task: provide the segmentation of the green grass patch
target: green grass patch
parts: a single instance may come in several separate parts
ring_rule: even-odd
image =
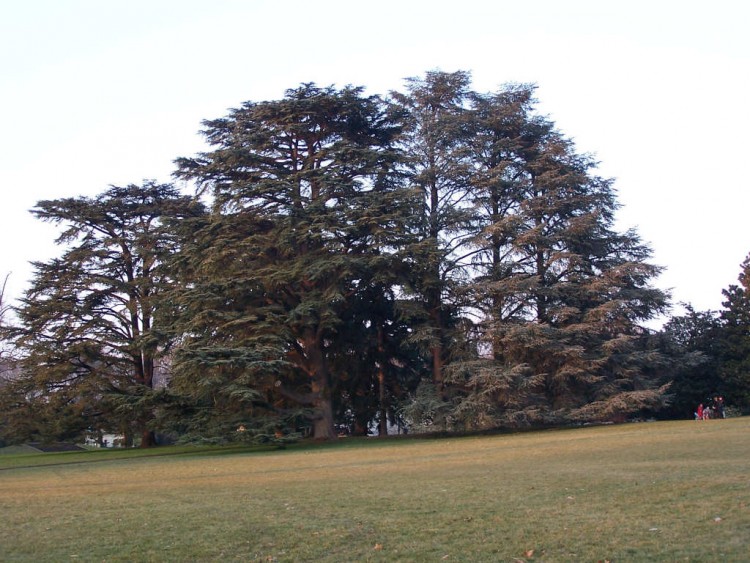
[[[11,455],[21,455],[28,454],[41,453],[33,447],[26,445],[14,445],[0,448],[0,456]]]
[[[92,449],[88,450],[45,453],[25,446],[12,446],[4,449],[4,455],[0,455],[0,471],[11,469],[18,469],[57,465],[64,465],[133,459],[151,457],[161,457],[177,455],[186,456],[217,456],[221,455],[268,451],[279,449],[277,445],[229,445],[225,446],[172,446],[144,449]]]
[[[0,561],[461,561],[747,561],[750,557],[750,417],[717,421],[634,424],[506,435],[425,440],[345,440],[326,446],[297,445],[286,450],[256,451],[237,449],[183,448],[2,456],[0,466]],[[51,466],[30,459],[56,459]]]

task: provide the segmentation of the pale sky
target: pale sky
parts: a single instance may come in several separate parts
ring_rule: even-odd
[[[372,3],[349,0],[127,0],[0,0],[0,183],[4,197],[0,212],[0,274],[11,273],[6,297],[18,298],[27,286],[30,260],[47,260],[61,252],[53,244],[57,231],[28,214],[38,200],[99,194],[111,184],[124,185],[148,179],[169,182],[174,159],[201,151],[200,120],[220,117],[243,102],[282,98],[286,89],[311,81],[321,85],[363,85],[371,95],[403,88],[404,79],[431,70],[471,70],[475,90],[491,91],[508,82],[536,82],[540,111],[549,116],[581,152],[593,153],[600,162],[599,174],[615,178],[620,205],[618,228],[634,227],[654,251],[652,262],[667,268],[655,285],[673,291],[673,302],[687,301],[699,310],[721,308],[721,290],[736,282],[742,260],[750,253],[748,157],[750,125],[750,3],[741,1],[463,0],[381,0]]]

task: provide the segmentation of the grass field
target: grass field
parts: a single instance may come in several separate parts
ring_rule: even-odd
[[[0,561],[15,561],[615,561],[750,561],[750,417],[715,421],[632,424],[493,436],[422,440],[344,440],[332,445],[300,445],[278,451],[213,450],[188,448],[135,451],[0,455]]]

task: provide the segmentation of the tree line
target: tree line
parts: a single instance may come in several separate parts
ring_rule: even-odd
[[[362,88],[300,84],[279,100],[245,103],[220,118],[202,122],[207,151],[175,160],[175,178],[195,186],[192,194],[152,181],[108,189],[96,197],[75,197],[39,202],[31,213],[60,227],[60,257],[34,264],[34,279],[2,333],[13,353],[13,377],[6,376],[0,396],[0,432],[7,441],[74,438],[87,431],[114,431],[143,446],[155,445],[157,432],[191,441],[264,440],[306,432],[319,439],[332,439],[340,433],[387,433],[389,426],[432,431],[461,431],[625,419],[637,415],[673,414],[704,385],[747,404],[747,315],[674,318],[658,333],[644,325],[669,309],[669,295],[651,284],[661,269],[650,263],[651,251],[634,230],[618,231],[613,224],[618,206],[612,180],[598,176],[592,156],[581,154],[549,118],[536,112],[533,84],[509,84],[490,94],[473,91],[469,72],[432,72],[406,82],[404,92],[367,96]],[[726,331],[737,322],[736,367],[711,380],[705,373],[713,354],[686,327]],[[741,288],[732,286],[726,296],[733,306],[746,307],[747,262]]]

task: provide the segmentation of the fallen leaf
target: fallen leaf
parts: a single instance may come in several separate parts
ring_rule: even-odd
[[[375,550],[379,551],[383,549],[383,548],[382,544],[378,543],[376,543],[374,547],[374,551]]]
[[[531,549],[524,552],[524,556],[527,558],[529,558],[533,557],[535,550],[533,549]]]

